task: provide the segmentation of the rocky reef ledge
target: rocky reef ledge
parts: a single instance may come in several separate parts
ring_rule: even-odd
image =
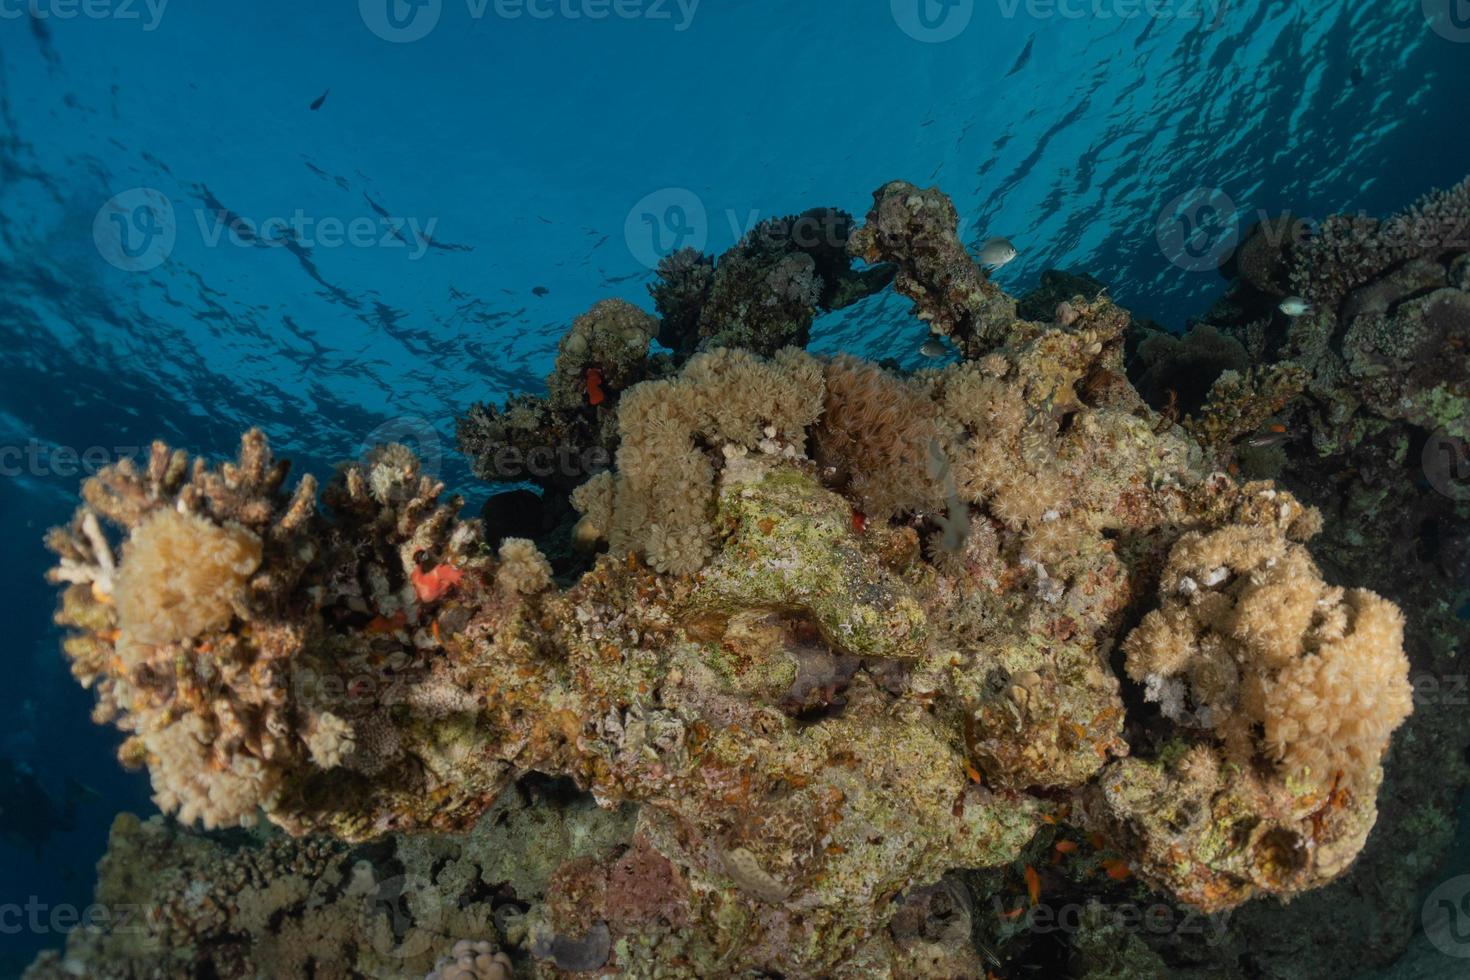
[[[72,673],[98,695],[95,718],[124,730],[123,764],[147,767],[164,819],[117,821],[98,901],[142,910],[136,918],[77,930],[28,977],[315,976],[972,977],[1058,954],[1077,976],[1159,976],[1170,950],[1108,938],[1107,904],[1148,896],[1202,916],[1319,889],[1352,867],[1374,827],[1389,741],[1413,709],[1403,614],[1343,561],[1313,557],[1319,534],[1336,560],[1364,541],[1308,472],[1275,468],[1294,490],[1248,471],[1260,432],[1284,432],[1328,454],[1328,428],[1355,425],[1381,439],[1434,416],[1461,431],[1464,380],[1415,373],[1415,397],[1389,397],[1378,362],[1467,331],[1464,283],[1381,303],[1344,353],[1329,338],[1367,284],[1411,258],[1299,249],[1321,275],[1298,274],[1323,311],[1274,340],[1269,325],[1160,339],[1095,290],[1024,300],[1029,320],[966,254],[945,195],[896,181],[881,188],[863,225],[836,211],[807,212],[828,235],[813,247],[764,225],[719,261],[685,252],[669,258],[653,291],[659,319],[618,301],[594,306],[564,338],[546,396],[472,409],[461,422],[461,442],[490,480],[508,455],[539,447],[603,450],[612,468],[544,482],[551,531],[538,540],[486,534],[401,445],[342,466],[321,493],[309,476],[293,487],[259,431],[245,434],[237,461],[216,466],[161,445],[86,482],[75,519],[50,534]],[[813,318],[891,284],[963,355],[957,364],[910,373],[802,349]],[[1087,902],[1061,953],[1026,940],[1027,916],[1056,894]],[[1170,378],[1234,342],[1243,360],[1206,373],[1208,396],[1181,412]]]

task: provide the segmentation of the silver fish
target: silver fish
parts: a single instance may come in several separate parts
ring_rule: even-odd
[[[1282,301],[1279,307],[1280,311],[1287,316],[1293,318],[1313,313],[1313,308],[1307,300],[1297,296],[1291,296]]]
[[[931,336],[920,346],[920,353],[924,356],[930,358],[938,358],[946,356],[949,352],[944,343],[936,337]]]
[[[977,261],[983,266],[992,269],[998,269],[1008,264],[1017,257],[1018,251],[1008,238],[998,237],[989,240],[984,243],[979,253]]]

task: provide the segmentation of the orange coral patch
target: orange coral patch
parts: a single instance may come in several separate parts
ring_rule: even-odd
[[[431,602],[441,598],[462,580],[464,574],[452,565],[444,564],[437,566],[427,573],[415,568],[411,576],[415,592],[420,602]]]

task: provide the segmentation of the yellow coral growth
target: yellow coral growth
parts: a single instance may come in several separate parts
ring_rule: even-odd
[[[574,493],[573,504],[585,515],[578,528],[579,540],[606,537],[614,553],[642,552],[657,570],[684,575],[700,569],[711,553],[713,532],[709,515],[716,472],[713,460],[725,448],[799,451],[807,429],[821,413],[823,386],[820,363],[793,347],[765,360],[741,350],[717,350],[694,356],[677,379],[645,382],[626,391],[619,406],[620,445],[615,475],[598,475]]]
[[[1216,731],[1238,762],[1262,755],[1288,776],[1326,783],[1345,777],[1348,782],[1370,782],[1391,735],[1412,709],[1401,614],[1392,604],[1370,592],[1328,587],[1305,549],[1272,528],[1238,525],[1211,532],[1186,534],[1174,547],[1162,580],[1163,606],[1148,615],[1124,643],[1127,671],[1173,720]]]
[[[1403,616],[1393,604],[1366,590],[1352,590],[1329,612],[1317,635],[1322,645],[1286,668],[1270,684],[1256,680],[1246,686],[1244,700],[1249,713],[1263,720],[1266,747],[1290,766],[1324,774],[1376,766],[1393,731],[1412,712],[1412,693],[1402,652]]]
[[[925,470],[930,446],[940,439],[944,430],[935,405],[920,385],[891,375],[879,366],[840,356],[827,365],[825,411],[815,434],[818,462],[835,470],[835,481],[846,485],[849,493],[867,516],[884,520],[900,512],[923,509],[939,510],[945,500],[944,490]]]
[[[259,536],[239,525],[221,526],[203,517],[170,509],[159,510],[134,529],[124,548],[115,597],[125,648],[133,643],[153,645],[180,641],[228,626],[248,578],[260,565],[263,547]]]

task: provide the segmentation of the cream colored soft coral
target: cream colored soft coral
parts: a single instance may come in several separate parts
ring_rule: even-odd
[[[728,445],[751,449],[779,445],[803,447],[806,430],[822,412],[823,381],[821,364],[794,347],[765,360],[746,351],[719,349],[694,356],[678,378],[640,383],[623,394],[619,407],[620,442],[615,475],[598,475],[573,493],[573,504],[583,515],[575,536],[582,543],[605,537],[614,553],[642,552],[659,571],[685,575],[699,570],[711,553],[714,530],[709,519],[716,475],[715,450]]]
[[[500,565],[496,573],[497,586],[507,594],[530,595],[548,588],[552,583],[552,570],[550,564],[531,540],[522,538],[506,538],[502,543],[499,550]]]
[[[312,760],[319,768],[330,769],[340,764],[355,748],[355,739],[353,727],[350,723],[329,712],[323,712],[314,719],[310,729],[304,734],[304,740]]]
[[[1215,731],[1238,762],[1262,756],[1287,775],[1320,784],[1371,781],[1392,733],[1413,709],[1400,613],[1391,603],[1366,590],[1345,591],[1325,585],[1305,548],[1269,527],[1237,525],[1206,533],[1187,533],[1173,548],[1161,582],[1164,604],[1148,614],[1124,643],[1127,671],[1174,720]]]
[[[239,525],[220,525],[200,516],[162,508],[134,529],[123,550],[123,559],[118,571],[115,597],[125,648],[132,643],[161,644],[184,640],[228,625],[249,578],[260,565],[263,547],[259,536]]]
[[[1266,749],[1289,765],[1321,773],[1358,770],[1377,765],[1393,731],[1412,712],[1412,693],[1402,652],[1403,616],[1393,604],[1366,590],[1350,590],[1324,612],[1315,640],[1317,648],[1294,661],[1269,682],[1255,677],[1246,685],[1243,700],[1249,714],[1262,719]]]
[[[177,811],[177,820],[186,825],[197,819],[208,829],[250,825],[255,822],[258,809],[270,799],[279,782],[279,774],[265,766],[259,759],[243,754],[234,754],[222,765],[210,747],[215,735],[199,715],[185,715],[173,723],[150,728],[140,737],[148,759],[155,804],[166,813]]]

